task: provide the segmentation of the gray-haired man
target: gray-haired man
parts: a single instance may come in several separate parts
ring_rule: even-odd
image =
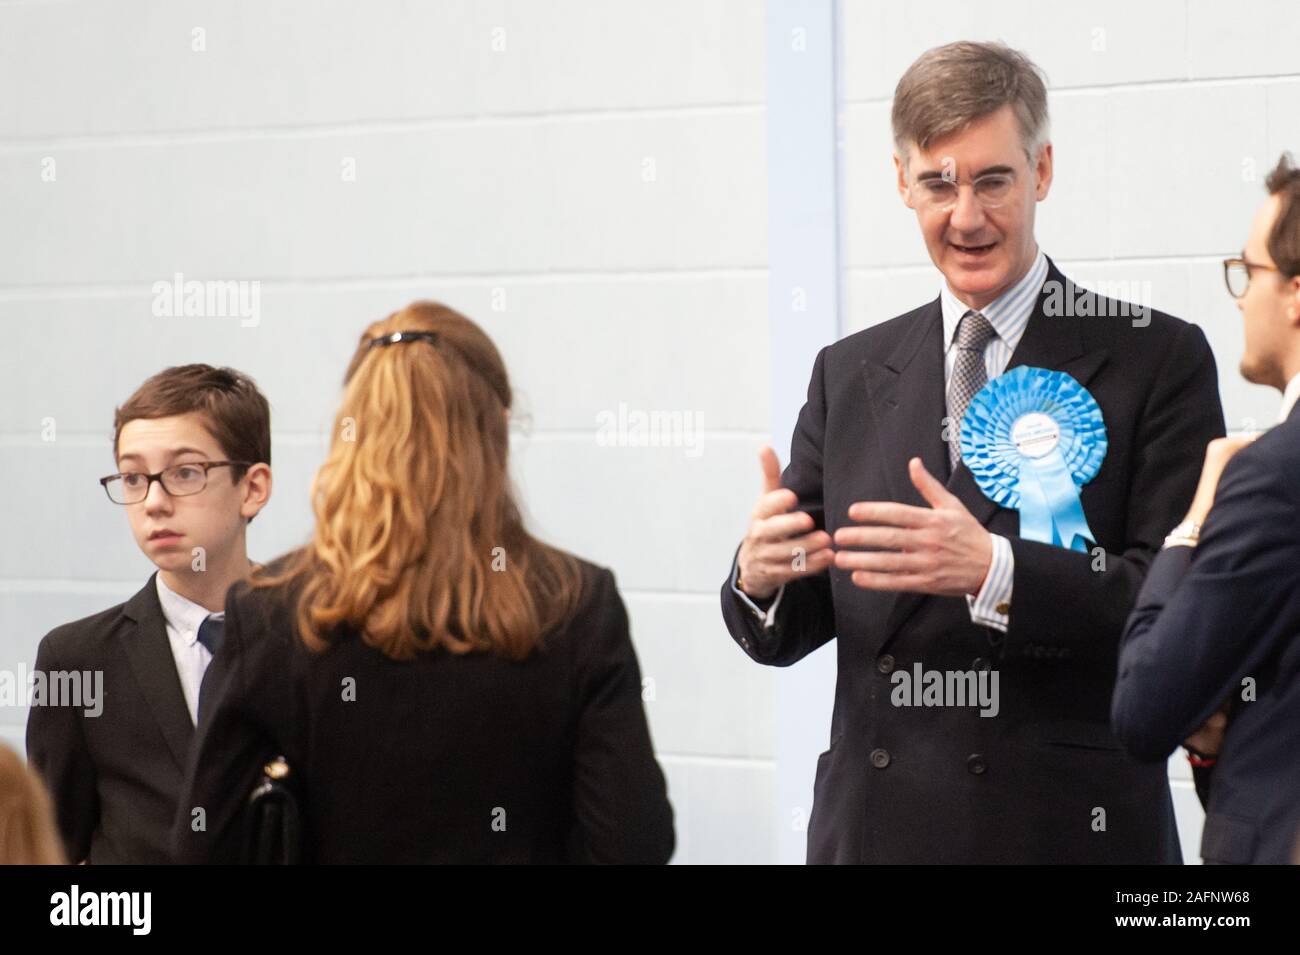
[[[727,628],[746,653],[763,664],[787,666],[837,637],[839,671],[829,749],[819,757],[808,841],[809,862],[1179,862],[1180,851],[1164,767],[1139,764],[1123,752],[1107,725],[1118,641],[1151,558],[1192,497],[1206,444],[1224,433],[1214,359],[1201,330],[1174,317],[1077,290],[1040,250],[1034,236],[1035,206],[1049,195],[1053,169],[1044,84],[1032,62],[1000,44],[956,43],[926,52],[906,73],[896,89],[893,111],[898,187],[944,280],[935,300],[824,348],[817,357],[783,477],[770,448],[761,452],[765,485],[721,596]],[[986,382],[1023,365],[1060,384],[1062,371],[1097,403],[1106,439],[1088,446],[1102,463],[1081,487],[1068,482],[1088,534],[1055,543],[1042,537],[1042,515],[995,504],[976,481],[958,436],[967,407]],[[1048,500],[1051,517],[1068,527],[1069,493]],[[1078,439],[1068,426],[1053,441]]]

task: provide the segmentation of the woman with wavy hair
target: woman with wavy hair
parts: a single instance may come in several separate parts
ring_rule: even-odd
[[[50,797],[40,779],[9,746],[0,743],[0,865],[66,864]]]
[[[274,562],[228,594],[223,638],[205,679],[197,738],[173,839],[180,862],[250,862],[250,845],[265,845],[268,815],[248,804],[271,761],[301,820],[301,858],[313,862],[666,862],[674,849],[673,818],[642,707],[640,673],[612,573],[547,545],[528,534],[512,494],[508,473],[508,417],[513,397],[503,362],[488,336],[474,323],[444,305],[419,301],[367,327],[349,366],[328,455],[312,485],[315,531],[310,544]]]

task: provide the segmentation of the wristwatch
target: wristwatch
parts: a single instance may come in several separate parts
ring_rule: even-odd
[[[1190,546],[1195,547],[1198,542],[1201,524],[1190,520],[1185,520],[1176,526],[1164,539],[1163,547],[1167,548],[1173,546]]]

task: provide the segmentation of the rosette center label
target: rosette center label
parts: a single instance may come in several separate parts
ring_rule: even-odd
[[[1021,454],[1031,458],[1041,458],[1052,452],[1058,446],[1060,439],[1060,426],[1052,416],[1039,412],[1031,412],[1020,417],[1012,424],[1011,435],[1012,440]]]

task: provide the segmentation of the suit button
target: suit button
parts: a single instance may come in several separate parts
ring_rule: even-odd
[[[991,663],[986,658],[978,657],[973,660],[972,665],[973,670],[979,671],[981,670],[986,671],[991,669]]]
[[[871,751],[870,758],[873,766],[878,769],[882,769],[888,766],[891,758],[889,753],[884,748],[878,748]]]
[[[884,654],[877,658],[877,667],[880,673],[885,674],[891,673],[895,668],[895,658],[889,654]]]
[[[977,775],[984,773],[986,768],[986,764],[984,758],[979,754],[973,754],[967,758],[968,771]]]

